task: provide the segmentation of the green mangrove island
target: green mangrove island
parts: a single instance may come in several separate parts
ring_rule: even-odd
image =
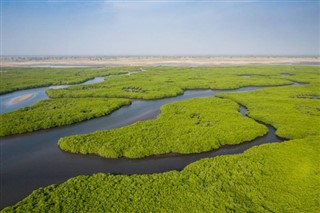
[[[156,155],[168,153],[196,153],[203,152],[218,148],[223,145],[230,144],[238,144],[242,142],[252,140],[267,133],[267,128],[251,119],[243,116],[238,112],[239,106],[233,101],[216,98],[197,98],[164,105],[161,109],[161,113],[156,120],[152,120],[141,122],[137,122],[129,126],[121,128],[104,131],[100,131],[85,135],[80,135],[63,138],[59,141],[60,148],[67,151],[84,154],[97,154],[104,157],[111,158],[125,157],[134,158],[140,158],[151,155]]]
[[[59,184],[50,185],[36,190],[17,204],[5,208],[0,212],[320,212],[320,71],[319,66],[251,66],[209,67],[160,67],[130,67],[50,69],[46,68],[4,68],[1,93],[47,85],[74,84],[99,76],[108,76],[105,81],[97,84],[71,86],[67,88],[46,90],[49,100],[43,100],[33,105],[0,115],[1,123],[0,136],[13,135],[75,123],[107,115],[137,99],[154,100],[183,94],[186,90],[215,89],[225,90],[214,97],[194,98],[163,105],[156,119],[138,122],[123,127],[60,138],[57,142],[60,149],[81,155],[92,154],[105,158],[141,158],[166,154],[184,154],[199,153],[218,149],[225,144],[234,146],[266,134],[270,125],[276,128],[276,135],[287,140],[280,143],[265,144],[251,148],[243,153],[203,159],[190,164],[181,171],[169,171],[157,174],[148,174],[121,175],[101,173],[78,176]],[[267,87],[245,92],[234,92],[230,90],[248,86]],[[241,105],[248,109],[247,116],[243,116],[239,111]],[[131,71],[140,71],[132,75],[121,75]]]
[[[14,206],[6,208],[1,212],[191,212],[315,212],[319,211],[320,170],[319,163],[320,158],[319,135],[302,139],[292,140],[283,143],[264,145],[250,149],[243,154],[204,159],[190,165],[180,172],[173,171],[160,174],[124,176],[124,175],[97,174],[90,176],[81,176],[73,178],[59,185],[53,185],[36,190],[29,196]]]
[[[0,127],[0,136],[10,135],[36,131],[36,130],[45,129],[66,125],[106,115],[119,108],[125,105],[129,105],[130,101],[126,99],[120,99],[112,98],[108,99],[98,98],[92,98],[88,99],[80,98],[78,99],[63,98],[57,99],[43,100],[31,106],[22,108],[15,111],[0,115],[1,120]]]
[[[83,82],[98,76],[105,76],[121,74],[127,73],[131,71],[136,71],[139,69],[136,67],[123,67],[119,68],[115,67],[111,68],[105,67],[74,68],[68,68],[66,73],[66,68],[27,68],[1,67],[1,77],[0,94],[2,94],[18,90],[54,85],[71,84],[75,84]]]

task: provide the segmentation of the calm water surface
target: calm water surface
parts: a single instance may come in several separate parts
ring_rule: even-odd
[[[89,133],[95,131],[116,128],[128,125],[138,121],[150,119],[155,119],[160,112],[160,107],[165,104],[190,98],[215,96],[213,95],[223,92],[241,92],[259,89],[264,87],[244,87],[236,90],[194,90],[186,91],[183,95],[159,100],[145,101],[141,100],[133,101],[130,106],[125,106],[107,116],[83,122],[69,126],[61,127],[24,134],[6,137],[1,137],[1,204],[0,208],[14,204],[28,195],[35,189],[52,184],[60,183],[72,177],[80,175],[90,175],[94,173],[101,172],[117,174],[146,174],[163,172],[171,170],[181,170],[187,165],[202,158],[211,157],[219,155],[240,153],[253,146],[269,142],[278,142],[283,140],[275,135],[275,129],[270,126],[268,134],[253,141],[231,146],[224,146],[218,150],[199,154],[177,155],[176,156],[168,155],[138,159],[107,159],[96,156],[90,155],[71,154],[60,150],[57,145],[59,138],[71,135]],[[245,115],[246,109],[241,107],[240,112]],[[22,90],[21,93],[27,92]]]
[[[28,89],[14,92],[6,94],[0,96],[0,112],[1,114],[12,111],[16,110],[23,107],[29,106],[41,100],[43,100],[50,99],[44,91],[51,88],[54,89],[66,88],[73,85],[56,85],[58,86],[40,87],[41,88]],[[104,81],[105,77],[94,77],[96,78],[83,82],[85,83],[77,84],[74,85],[84,85],[90,84],[99,83]],[[31,98],[25,101],[19,102],[21,103],[12,104],[12,100],[16,98],[28,94],[34,94]]]

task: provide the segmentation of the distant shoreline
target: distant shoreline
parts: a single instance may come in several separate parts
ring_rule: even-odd
[[[120,57],[95,56],[89,57],[73,56],[65,56],[67,57],[57,56],[29,57],[25,56],[13,57],[8,56],[1,59],[1,67],[56,67],[60,66],[64,67],[73,66],[78,66],[82,67],[91,66],[222,66],[245,65],[320,65],[320,57],[285,57],[281,56],[277,57],[273,56],[267,57],[258,56],[244,57],[237,56],[231,57],[223,56],[219,57],[213,56],[204,57],[204,56],[199,57],[185,56],[168,56],[160,57],[154,56],[150,57],[144,56]]]

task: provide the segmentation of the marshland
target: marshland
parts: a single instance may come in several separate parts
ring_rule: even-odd
[[[317,209],[317,199],[313,196],[318,193],[318,180],[319,128],[320,120],[319,113],[320,101],[313,96],[319,96],[319,66],[241,66],[237,67],[122,67],[97,69],[91,78],[106,75],[102,81],[52,89],[56,83],[49,81],[45,91],[47,95],[44,99],[25,107],[1,114],[2,181],[6,199],[2,199],[2,207],[18,203],[5,209],[4,212],[41,210],[52,211],[98,211],[102,206],[105,211],[118,210],[122,211],[147,210],[173,209],[182,210],[188,208],[180,203],[194,203],[194,210],[215,211],[227,211],[234,208],[241,211],[269,208],[275,211],[287,211],[291,208],[304,209],[294,199],[304,199],[311,204],[310,211]],[[45,72],[42,68],[3,68],[11,81],[22,72],[25,76]],[[71,80],[73,74],[77,79],[79,75],[88,76],[93,68],[67,68],[62,71],[70,74],[70,79],[60,84],[84,82],[87,78],[77,81]],[[290,206],[277,205],[271,201],[285,197],[292,200]],[[43,86],[43,80],[25,83],[25,88]],[[238,194],[249,189],[253,198],[242,197]],[[61,71],[54,69],[51,75],[57,80]],[[227,199],[236,199],[233,207],[227,206]],[[169,197],[180,193],[179,201]],[[75,199],[78,204],[74,206],[68,199]],[[213,198],[216,205],[207,205]],[[202,205],[196,205],[198,199],[202,200]],[[251,200],[258,195],[264,198]],[[295,169],[293,178],[288,179]],[[159,207],[152,202],[160,202]],[[113,204],[107,206],[103,201]],[[125,88],[137,88],[130,91]]]
[[[4,1],[0,2],[0,212],[94,212],[211,212],[225,213],[232,212],[299,212],[320,213],[320,49],[319,1],[230,1],[202,0],[197,1],[137,0],[132,1],[104,0]]]

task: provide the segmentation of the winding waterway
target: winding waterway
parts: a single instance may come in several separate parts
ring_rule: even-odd
[[[48,89],[55,89],[66,88],[70,86],[79,85],[85,85],[90,84],[99,83],[104,81],[105,77],[96,77],[92,79],[84,82],[85,83],[70,85],[60,85],[44,87],[23,90],[10,93],[6,94],[0,96],[0,114],[5,113],[16,110],[23,107],[29,106],[41,100],[49,99],[45,91]],[[18,103],[13,103],[15,99],[29,94],[33,94],[34,95],[30,98],[24,101],[22,101]]]
[[[1,138],[1,202],[0,208],[14,204],[28,195],[34,190],[40,187],[63,182],[72,177],[80,175],[90,175],[94,173],[101,172],[117,174],[146,174],[163,172],[171,170],[182,170],[186,165],[203,158],[221,155],[241,153],[253,146],[265,143],[282,141],[284,139],[278,138],[275,134],[275,129],[267,124],[269,131],[267,135],[258,138],[250,142],[245,142],[241,144],[224,146],[217,150],[198,154],[178,155],[166,155],[143,158],[144,159],[129,159],[125,158],[115,159],[107,159],[92,155],[71,154],[60,150],[57,145],[59,138],[71,135],[89,133],[95,131],[116,128],[128,125],[140,120],[154,119],[160,112],[160,107],[164,104],[191,98],[200,97],[211,97],[218,93],[225,92],[241,92],[259,89],[265,87],[244,87],[233,90],[190,90],[179,96],[156,100],[145,101],[143,100],[134,100],[130,106],[125,106],[107,116],[91,120],[68,126],[61,127],[24,134],[5,137]],[[239,111],[245,116],[247,110],[242,106]],[[299,83],[295,83],[292,85],[299,85]]]
[[[6,113],[9,112],[25,107],[29,106],[41,100],[45,100],[49,98],[45,91],[48,89],[60,89],[78,85],[86,85],[100,83],[104,81],[104,80],[113,76],[115,75],[107,75],[109,76],[101,77],[96,77],[79,84],[65,85],[56,85],[31,89],[22,90],[9,93],[8,94],[0,95],[0,114]],[[128,76],[144,71],[146,71],[142,68],[141,67],[139,71],[133,71],[127,72],[124,74],[118,74],[121,75],[130,75]],[[31,95],[29,99],[16,103],[13,102],[20,97],[27,96],[27,95]]]

